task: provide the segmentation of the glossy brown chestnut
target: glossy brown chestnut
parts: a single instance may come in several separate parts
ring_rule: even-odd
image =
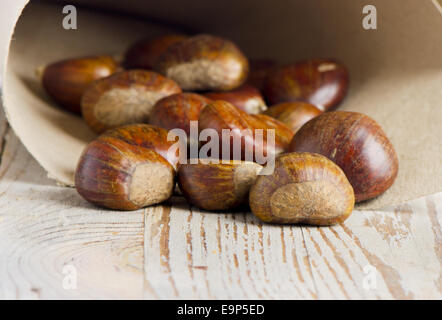
[[[324,155],[341,167],[353,187],[357,202],[373,198],[383,193],[393,184],[398,172],[398,161],[396,153],[392,145],[382,129],[373,119],[360,113],[352,112],[337,111],[325,113],[307,122],[294,136],[290,146],[290,151],[303,152],[311,152]]]
[[[108,77],[100,79],[92,83],[85,91],[82,100],[82,114],[86,122],[95,132],[100,133],[106,130],[128,124],[147,122],[151,111],[155,103],[162,98],[176,93],[180,93],[181,89],[174,81],[154,72],[139,70],[130,70],[116,73]]]
[[[198,94],[192,93],[179,93],[164,98],[158,101],[153,108],[151,113],[149,122],[154,125],[170,130],[176,128],[183,129],[188,136],[190,133],[190,121],[198,121],[201,110],[212,101],[210,99]]]
[[[263,91],[265,98],[270,105],[285,102],[304,101],[313,104],[321,110],[326,111],[334,109],[344,98],[348,89],[349,77],[347,69],[341,64],[333,60],[317,59],[312,59],[279,68],[273,72],[266,78]]]
[[[226,141],[223,142],[221,138],[219,140],[220,156],[223,150],[230,148],[230,155],[233,159],[240,160],[252,160],[246,154],[246,150],[253,150],[254,155],[259,154],[265,156],[274,156],[284,151],[288,148],[292,134],[290,130],[285,125],[278,121],[269,117],[272,121],[264,121],[257,115],[250,115],[239,109],[227,102],[219,100],[211,103],[202,110],[199,119],[199,128],[200,132],[205,129],[214,129],[217,133],[219,137],[222,137],[223,129],[229,130],[231,134],[231,138],[227,145]],[[274,149],[268,146],[267,129],[275,129],[275,144]],[[241,141],[241,155],[240,159],[235,157],[233,149],[235,142]],[[257,139],[257,135],[258,131],[255,129],[262,129],[262,139]],[[290,137],[286,134],[290,131]],[[257,158],[253,158],[255,162]]]
[[[42,85],[51,98],[62,107],[72,112],[81,114],[81,99],[82,95],[90,83],[98,79],[109,76],[116,71],[117,66],[114,60],[108,56],[93,56],[66,60],[53,63],[45,67],[42,76]]]
[[[355,200],[353,190],[345,175],[339,167],[325,157],[317,154],[305,153],[290,153],[279,156],[276,160],[274,173],[270,175],[260,175],[252,186],[250,191],[249,202],[252,212],[260,219],[266,222],[279,223],[297,223],[317,225],[330,225],[343,222],[352,212]]]
[[[249,190],[262,168],[259,164],[252,162],[238,161],[232,160],[219,163],[211,163],[200,160],[197,164],[183,164],[179,166],[177,179],[179,187],[188,202],[199,208],[207,210],[227,210],[236,208],[247,203]]]
[[[147,124],[131,124],[133,125],[128,125],[109,130],[100,135],[99,140],[114,139],[118,139],[137,148],[149,149],[153,150],[163,157],[175,168],[177,167],[179,160],[179,150],[175,153],[169,151],[175,142],[173,141],[168,141],[168,130],[155,126]]]
[[[153,69],[157,60],[165,50],[174,44],[187,38],[187,36],[178,34],[169,34],[165,35],[162,35],[154,38],[144,39],[137,42],[130,47],[126,53],[123,64],[127,69]]]
[[[282,122],[272,117],[268,116],[264,114],[257,114],[255,115],[251,115],[251,119],[252,123],[257,120],[258,122],[253,125],[258,128],[271,129],[275,129],[275,134],[278,139],[282,145],[288,146],[290,143],[295,133],[287,126]],[[287,150],[287,148],[284,149]]]
[[[321,114],[323,112],[311,104],[303,102],[286,102],[288,103],[283,103],[272,106],[267,109],[264,114],[272,117],[282,122],[286,125],[295,133],[308,121],[313,118]]]
[[[84,151],[79,161],[75,174],[75,185],[78,192],[84,199],[96,205],[107,208],[119,210],[135,210],[147,206],[159,203],[166,200],[172,195],[175,184],[175,173],[173,168],[162,156],[150,149],[137,147],[117,138],[109,137],[103,139],[99,138],[91,142]]]
[[[158,59],[155,68],[156,70],[177,82],[183,90],[193,91],[194,90],[231,90],[240,86],[246,79],[248,72],[248,60],[235,44],[228,40],[210,35],[201,34],[176,43],[168,48]]]
[[[244,85],[240,87],[231,91],[211,92],[204,94],[208,98],[215,100],[221,100],[226,101],[232,104],[238,108],[250,114],[258,114],[266,110],[267,107],[259,91],[254,87],[250,85]]]

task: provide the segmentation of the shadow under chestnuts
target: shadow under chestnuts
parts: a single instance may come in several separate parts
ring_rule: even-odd
[[[75,186],[81,197],[98,206],[118,210],[134,210],[161,203],[171,198],[177,186],[188,203],[203,210],[231,212],[249,210],[258,218],[267,223],[331,225],[345,221],[353,210],[355,203],[379,196],[393,184],[398,172],[398,159],[392,144],[376,121],[360,113],[335,111],[348,92],[349,72],[343,64],[331,59],[310,59],[281,66],[271,59],[249,60],[237,45],[228,39],[206,34],[193,35],[168,34],[138,41],[126,50],[121,67],[108,55],[65,60],[48,65],[43,72],[42,85],[55,102],[69,111],[81,114],[86,124],[100,136],[88,144],[80,157],[75,174]],[[178,142],[174,135],[175,129],[182,131],[187,140],[185,152],[177,147]],[[192,147],[196,148],[199,158],[195,158],[186,152]],[[208,132],[220,138],[215,140]],[[205,157],[200,156],[209,149]]]

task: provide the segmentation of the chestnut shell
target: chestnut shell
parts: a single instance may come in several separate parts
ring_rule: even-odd
[[[98,139],[105,140],[109,138],[120,140],[139,149],[149,149],[153,150],[163,157],[175,168],[177,167],[179,160],[179,153],[173,154],[168,152],[169,150],[175,142],[173,141],[168,141],[168,130],[153,125],[145,124],[132,124],[109,130],[100,135]]]
[[[308,152],[317,153],[325,156],[341,167],[354,189],[357,202],[373,198],[383,193],[393,184],[398,172],[398,159],[393,146],[380,126],[371,118],[363,114],[355,112],[337,111],[325,113],[309,121],[296,133],[291,142],[289,150],[293,152]]]
[[[269,104],[275,104],[283,102],[304,101],[314,105],[323,111],[334,110],[343,99],[347,92],[349,80],[349,75],[346,67],[334,60],[326,59],[312,59],[281,67],[273,72],[266,78],[263,91],[265,97]]]
[[[171,78],[177,82],[183,90],[193,91],[198,90],[231,90],[237,88],[245,81],[248,74],[249,68],[248,60],[236,45],[232,42],[226,39],[206,34],[200,34],[174,44],[167,49],[157,60],[155,66],[155,70]]]
[[[94,140],[86,147],[81,156],[75,172],[75,186],[78,193],[86,200],[98,206],[118,210],[134,210],[167,200],[172,194],[175,183],[175,171],[168,161],[152,149],[140,148],[114,137],[107,136]],[[151,181],[144,181],[147,177]],[[140,174],[140,169],[145,172]]]
[[[293,133],[282,123],[272,118],[261,115],[250,115],[229,103],[224,101],[219,100],[211,103],[204,108],[201,113],[199,119],[199,130],[209,129],[213,129],[217,131],[219,137],[220,157],[222,154],[222,150],[227,147],[221,140],[223,129],[231,130],[232,136],[230,142],[230,156],[234,159],[233,147],[235,139],[241,139],[241,158],[236,160],[253,160],[246,157],[245,150],[247,149],[245,144],[250,144],[254,153],[254,161],[256,161],[255,155],[258,153],[266,157],[269,155],[276,155],[287,150]],[[267,144],[267,129],[275,129],[275,149],[271,150]],[[255,129],[263,129],[263,137],[262,141],[255,139],[256,132]]]
[[[207,163],[200,160],[195,164],[181,164],[178,169],[177,180],[179,187],[188,202],[199,208],[206,210],[225,210],[234,209],[242,206],[247,203],[249,191],[257,176],[262,167],[258,163],[231,160],[218,163]]]
[[[187,38],[187,36],[178,34],[168,34],[155,37],[156,38],[143,39],[137,42],[130,47],[126,52],[123,64],[125,68],[130,69],[135,69],[139,68],[144,69],[153,69],[158,58],[172,45]]]
[[[345,175],[339,167],[325,157],[318,154],[304,153],[290,153],[277,156],[273,174],[259,176],[251,188],[249,198],[249,203],[254,215],[266,222],[279,223],[298,223],[318,225],[329,225],[339,223],[345,220],[352,212],[355,200],[353,190]]]
[[[291,130],[295,133],[308,121],[322,113],[323,112],[311,104],[303,102],[288,102],[270,106],[264,113],[265,115],[273,117],[287,125]]]
[[[236,89],[229,91],[210,92],[203,95],[208,98],[214,100],[221,100],[226,101],[232,104],[238,108],[250,114],[259,114],[267,109],[265,102],[261,94],[258,89],[250,85],[246,84]]]
[[[171,79],[165,77],[155,72],[139,69],[118,72],[110,76],[97,80],[90,84],[83,94],[81,102],[83,118],[88,126],[97,133],[101,133],[106,130],[133,123],[143,123],[148,121],[150,113],[155,103],[162,98],[177,93],[181,93],[181,88]],[[98,113],[102,116],[98,115],[97,106],[105,110]],[[107,96],[106,103],[102,103],[102,98]],[[127,92],[122,96],[121,92]],[[117,94],[111,92],[120,92]]]
[[[81,99],[83,94],[86,89],[93,81],[110,75],[116,71],[117,66],[114,60],[109,56],[90,56],[80,58],[70,59],[59,61],[46,66],[43,72],[42,79],[42,83],[44,88],[54,101],[64,108],[74,113],[81,114]]]
[[[178,128],[183,129],[188,136],[190,133],[190,121],[198,121],[201,110],[208,104],[212,102],[209,98],[195,93],[179,93],[177,94],[171,95],[160,100],[155,104],[149,118],[149,123],[168,130]]]

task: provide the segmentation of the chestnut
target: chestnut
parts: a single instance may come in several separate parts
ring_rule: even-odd
[[[238,108],[250,114],[258,114],[262,112],[267,109],[267,107],[259,91],[254,87],[250,85],[244,85],[240,87],[231,91],[211,92],[204,94],[207,98],[214,100],[223,100],[228,102],[232,104]]]
[[[295,135],[290,145],[290,151],[301,152],[311,152],[324,155],[341,167],[354,189],[356,200],[358,202],[373,198],[383,193],[393,184],[398,172],[398,159],[393,146],[382,129],[375,120],[363,114],[355,112],[338,111],[325,113],[307,122]]]
[[[172,45],[158,58],[154,69],[177,82],[183,90],[193,91],[196,90],[231,90],[240,86],[246,79],[248,72],[248,60],[235,44],[228,40],[210,35],[204,34],[200,34],[178,42]]]
[[[274,173],[270,175],[260,175],[250,189],[249,202],[252,213],[264,222],[281,223],[298,223],[316,225],[330,225],[343,222],[352,212],[355,200],[352,187],[345,175],[339,167],[325,157],[317,154],[305,153],[288,153],[276,157]]]
[[[253,161],[256,161],[256,155],[259,154],[265,157],[274,156],[288,149],[290,141],[286,135],[286,130],[290,130],[285,125],[274,119],[272,119],[271,125],[261,119],[256,115],[250,115],[232,105],[225,101],[218,100],[207,105],[201,112],[199,119],[199,131],[206,129],[212,129],[216,131],[219,137],[222,137],[224,130],[230,131],[230,141],[219,140],[219,156],[229,148],[231,159],[240,160],[251,160],[246,153],[247,149],[253,151]],[[274,150],[268,147],[267,140],[267,129],[275,129],[275,141]],[[237,157],[233,151],[234,141],[241,141],[241,154]],[[257,139],[256,133],[256,129],[262,129],[262,139]]]
[[[97,80],[90,85],[84,93],[81,101],[83,117],[89,127],[96,132],[100,133],[106,130],[127,124],[147,122],[152,108],[157,101],[164,97],[181,92],[180,88],[174,81],[154,72],[141,70],[131,70],[116,73],[108,77]]]
[[[264,95],[270,105],[285,102],[303,101],[313,104],[322,111],[326,111],[334,109],[342,101],[346,94],[348,88],[349,76],[347,69],[341,63],[328,59],[311,59],[278,68],[266,78],[263,90]]]
[[[53,63],[45,67],[42,74],[42,85],[50,97],[58,104],[65,109],[78,114],[81,114],[81,98],[88,85],[95,80],[111,75],[117,70],[117,63],[109,56],[91,56],[64,60]]]
[[[253,162],[237,161],[233,160],[229,161],[223,161],[219,163],[212,163],[207,160],[200,160],[195,164],[181,164],[178,170],[177,179],[178,185],[182,193],[189,203],[199,208],[206,210],[227,210],[236,208],[247,203],[249,190],[262,168],[259,164]]]
[[[147,206],[159,203],[166,200],[172,195],[175,184],[175,173],[173,167],[160,155],[152,149],[140,148],[114,137],[108,137],[104,139],[97,138],[88,145],[81,156],[75,172],[75,187],[79,194],[88,201],[98,206],[119,210],[135,210]]]
[[[256,128],[271,129],[275,129],[275,134],[280,143],[284,146],[289,146],[290,143],[295,133],[287,126],[282,122],[272,117],[268,116],[264,114],[257,114],[255,115],[251,115],[250,121],[253,123]],[[284,147],[284,151],[288,149],[287,147]]]
[[[317,108],[313,105],[308,103],[302,102],[289,102],[270,106],[263,114],[273,117],[282,122],[286,125],[295,133],[308,121],[313,118],[321,114],[323,112]]]
[[[183,129],[189,137],[190,131],[190,121],[198,121],[201,110],[212,101],[210,99],[198,94],[192,93],[179,93],[177,94],[171,95],[160,100],[155,104],[150,115],[149,123],[169,130],[177,128]]]
[[[155,126],[147,124],[133,124],[116,128],[105,132],[99,136],[99,140],[116,139],[120,140],[137,148],[149,149],[153,150],[163,157],[175,168],[177,167],[179,160],[179,148],[176,153],[169,152],[175,141],[168,141],[168,130]]]
[[[178,34],[169,34],[165,35],[161,35],[154,38],[144,39],[137,42],[130,47],[127,51],[124,58],[123,64],[125,68],[130,69],[153,69],[157,60],[165,50],[174,44],[187,38],[187,36]]]

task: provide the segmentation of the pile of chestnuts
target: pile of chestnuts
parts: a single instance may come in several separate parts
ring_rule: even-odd
[[[379,125],[368,116],[355,112],[333,111],[345,97],[350,82],[347,68],[335,60],[311,59],[281,66],[270,60],[249,60],[233,42],[213,35],[203,34],[193,36],[170,34],[140,41],[129,48],[121,62],[109,56],[92,56],[66,60],[47,65],[42,73],[42,84],[46,91],[60,107],[82,116],[87,125],[100,136],[87,145],[79,160],[75,175],[75,187],[81,196],[95,205],[116,210],[133,210],[167,201],[174,193],[183,195],[189,203],[204,210],[217,211],[251,210],[255,216],[266,222],[330,225],[342,222],[350,215],[356,202],[372,199],[386,191],[394,182],[398,169],[398,161],[394,148]],[[180,129],[190,137],[192,121],[197,123],[197,131],[210,129],[219,134],[226,130],[241,141],[241,153],[216,163],[205,159],[191,159],[186,153],[184,163],[181,149],[174,150],[167,133],[174,129]],[[262,151],[274,159],[273,173],[260,175],[267,165],[247,156],[245,150]],[[260,140],[252,133],[258,129],[274,131],[274,148],[270,151],[268,135]],[[224,145],[220,141],[218,157]],[[205,148],[198,141],[196,148]]]

